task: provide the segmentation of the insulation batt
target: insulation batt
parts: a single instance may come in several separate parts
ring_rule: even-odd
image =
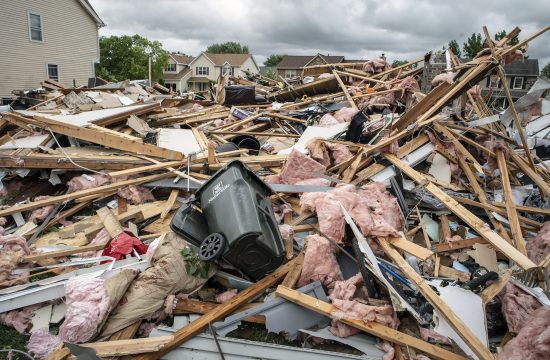
[[[502,312],[506,320],[510,332],[518,333],[528,322],[530,317],[536,310],[542,306],[542,305],[536,298],[520,289],[520,288],[509,282],[504,289],[499,295],[501,298],[502,308]]]
[[[506,344],[503,349],[498,355],[497,360],[547,360],[550,353],[550,308],[545,307],[537,310],[527,319],[526,324],[519,332],[517,336]]]
[[[281,181],[285,184],[295,184],[299,181],[318,177],[326,172],[326,167],[297,150],[294,149],[290,154],[280,174]]]
[[[349,107],[344,107],[334,113],[334,117],[338,122],[343,123],[345,122],[350,123],[352,119],[359,111],[358,109],[348,108]]]
[[[32,332],[28,343],[27,348],[34,358],[40,360],[45,359],[47,355],[55,351],[57,347],[61,342],[58,336],[51,335],[47,329],[43,328]]]
[[[329,142],[319,138],[314,138],[309,141],[306,145],[306,149],[309,151],[309,155],[315,160],[323,165],[327,167],[342,163],[352,158],[353,156],[348,147],[342,144]]]
[[[339,124],[341,122],[337,120],[334,116],[329,113],[323,115],[319,121],[319,122],[318,126],[323,127],[328,127]]]
[[[105,185],[110,183],[110,179],[107,175],[97,174],[91,175],[82,175],[74,177],[67,182],[68,189],[68,193],[71,193],[77,191],[95,188],[100,186]]]
[[[19,192],[19,191],[23,185],[22,183],[16,180],[4,183],[4,187],[0,190],[0,197],[4,197],[8,195],[9,194],[13,194]]]
[[[395,350],[394,346],[390,343],[386,341],[384,341],[376,345],[376,347],[383,351],[387,352],[386,353],[382,358],[382,360],[393,360],[395,356]]]
[[[438,145],[444,148],[453,158],[457,158],[457,152],[456,148],[452,142],[443,140],[442,138],[435,135],[430,131],[427,132],[431,143],[437,146]],[[453,175],[459,175],[461,172],[460,166],[454,162],[449,162],[451,173]]]
[[[62,340],[74,343],[83,343],[91,340],[95,334],[98,328],[108,313],[110,305],[110,300],[108,292],[104,285],[105,280],[98,278],[89,278],[87,279],[72,279],[65,285],[66,295],[66,309],[65,320],[59,329],[59,335]]]
[[[283,204],[279,205],[274,205],[273,208],[274,213],[276,222],[279,223],[284,217],[287,213],[292,213],[293,211],[291,206],[287,204]]]
[[[499,150],[502,150],[506,159],[510,158],[509,157],[509,151],[507,145],[502,141],[497,141],[494,137],[488,138],[479,137],[475,140],[479,143],[481,142],[484,147],[495,153]],[[483,158],[487,160],[487,165],[490,170],[493,171],[498,168],[498,163],[496,158],[488,155],[484,152],[482,152],[481,155]]]
[[[419,330],[421,337],[424,341],[430,341],[445,344],[451,345],[452,341],[447,337],[440,334],[433,330],[426,328],[420,327],[419,325]]]
[[[550,251],[550,221],[543,223],[543,224],[536,237],[528,239],[526,243],[527,252],[530,259],[534,262],[538,264],[543,261]]]
[[[344,280],[335,254],[337,249],[335,244],[331,241],[319,235],[311,235],[305,238],[306,243],[306,247],[301,275],[297,287],[301,287],[318,280],[330,290],[334,288],[335,282]]]
[[[284,240],[286,244],[287,241],[293,241],[294,239],[294,232],[293,227],[287,224],[282,224],[280,225],[279,226],[279,231],[283,240]]]
[[[382,58],[379,58],[375,59],[369,60],[363,64],[363,71],[370,73],[378,73],[389,70],[391,69],[391,65],[384,59]]]
[[[358,189],[353,185],[345,184],[339,184],[332,190],[325,192],[312,192],[303,194],[300,201],[301,210],[316,211],[322,233],[340,243],[343,239],[345,219],[340,207],[340,202],[350,214],[355,221],[364,236],[397,236],[399,231],[403,228],[404,222],[397,203],[396,199],[387,192],[384,185],[380,183],[370,183]]]
[[[224,303],[230,300],[237,295],[238,291],[237,289],[231,289],[216,295],[215,298],[217,303]]]
[[[454,77],[456,76],[457,72],[453,72],[449,73],[442,73],[437,75],[433,78],[431,83],[434,88],[445,82],[452,84],[454,81]]]
[[[42,221],[48,217],[53,210],[55,206],[53,205],[49,205],[33,210],[30,216],[29,217],[28,221],[31,221],[36,224],[38,222]],[[49,198],[51,196],[38,196],[32,201],[39,201],[44,200]]]
[[[27,329],[31,326],[32,322],[32,318],[35,311],[44,305],[41,304],[34,305],[28,306],[18,310],[9,311],[9,312],[0,313],[0,323],[12,327],[21,334],[25,333]]]
[[[28,248],[26,239],[17,235],[2,235],[0,238],[0,244],[1,248],[0,255],[0,283],[3,283],[2,286],[12,286],[18,284],[26,283],[28,280],[28,272],[14,278],[10,279],[11,271],[16,268],[22,256],[30,254],[30,249]]]
[[[131,185],[123,188],[118,191],[117,194],[122,197],[128,200],[129,203],[133,205],[139,205],[149,201],[154,201],[155,199],[151,191],[143,186],[135,185]]]

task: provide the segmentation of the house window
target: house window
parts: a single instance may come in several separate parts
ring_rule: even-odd
[[[501,82],[499,78],[495,76],[491,76],[490,79],[490,83],[489,87],[492,88],[501,88],[502,86]]]
[[[58,65],[56,64],[47,64],[47,66],[48,78],[50,79],[58,82],[59,80],[59,74]]]
[[[176,83],[165,83],[165,87],[169,89],[174,92],[176,91]]]
[[[234,72],[233,71],[233,67],[229,66],[224,66],[222,69],[222,76],[227,76],[225,75],[233,76]]]
[[[202,83],[198,83],[199,92],[200,91],[202,91],[207,90],[208,84],[209,83],[205,83],[201,82]]]
[[[207,67],[196,67],[196,75],[209,75],[209,68]]]
[[[36,13],[28,12],[29,37],[31,41],[41,42],[43,41],[42,28],[42,19],[41,15]]]
[[[513,89],[522,89],[523,87],[524,78],[522,77],[515,77],[514,80],[513,85]]]
[[[170,72],[176,72],[176,64],[174,63],[170,63],[165,67],[165,71]]]
[[[291,78],[296,76],[296,69],[287,69],[285,72],[285,77],[287,78]]]

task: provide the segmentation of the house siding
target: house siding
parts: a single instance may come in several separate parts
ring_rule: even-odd
[[[255,74],[259,74],[259,70],[252,58],[253,57],[249,57],[240,67],[240,69],[245,70],[247,70]],[[237,74],[236,70],[235,73],[236,74]],[[244,75],[244,72],[243,74],[240,75]]]
[[[39,87],[41,81],[47,79],[47,64],[57,64],[59,68],[59,82],[67,86],[72,86],[74,80],[77,86],[86,85],[89,77],[94,76],[93,62],[99,60],[98,37],[98,28],[96,23],[77,0],[58,0],[54,1],[32,0],[25,1],[5,1],[2,5],[2,21],[0,21],[0,47],[2,51],[0,58],[0,97],[13,97],[12,90],[31,89]],[[28,11],[39,13],[42,17],[42,29],[43,43],[30,41],[28,26]]]

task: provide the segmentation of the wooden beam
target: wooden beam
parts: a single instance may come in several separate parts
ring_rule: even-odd
[[[79,346],[95,349],[97,355],[101,357],[129,355],[147,353],[152,353],[160,350],[166,347],[170,342],[174,340],[174,335],[169,335],[167,336],[122,340],[116,340],[110,341],[79,344]]]
[[[284,277],[293,266],[295,259],[283,265],[273,272],[246,289],[242,291],[233,298],[219,307],[207,313],[174,333],[174,340],[170,341],[164,348],[157,352],[135,357],[142,360],[153,359],[158,359],[199,333],[210,324],[233,312],[240,307],[264,292],[266,289],[275,285]]]
[[[32,210],[43,206],[52,205],[80,198],[91,195],[101,197],[103,193],[108,193],[109,191],[116,190],[123,187],[131,185],[136,185],[153,181],[169,176],[169,172],[157,174],[119,182],[101,186],[95,188],[77,191],[75,192],[57,196],[53,196],[43,200],[31,202],[26,204],[16,205],[0,211],[0,216],[4,216],[13,214],[20,212]]]
[[[522,234],[517,212],[513,198],[512,188],[511,188],[509,176],[503,151],[499,149],[497,152],[497,158],[500,175],[506,206],[506,211],[514,242],[518,250],[526,256],[527,256],[527,251],[525,241]]]
[[[335,76],[337,81],[345,96],[348,101],[348,102],[352,108],[357,110],[358,108],[353,99],[350,95],[345,84],[343,82],[336,71],[337,70],[332,70],[332,74]]]
[[[160,220],[163,220],[168,214],[171,210],[176,201],[179,194],[179,190],[177,189],[173,189],[170,193],[169,197],[163,210],[160,216]]]
[[[378,241],[386,254],[398,265],[408,278],[439,313],[446,319],[448,323],[468,346],[480,359],[487,360],[494,360],[493,356],[489,350],[472,331],[436,293],[426,282],[390,244],[384,239],[378,237]]]
[[[346,324],[365,332],[393,343],[413,348],[427,354],[432,358],[442,360],[465,360],[466,358],[439,347],[376,322],[367,322],[345,318],[337,319]],[[323,315],[330,317],[335,310],[335,306],[308,295],[284,286],[278,286],[276,293],[277,295],[287,300]]]
[[[511,151],[510,156],[513,162],[539,187],[540,191],[544,193],[546,196],[550,196],[550,183],[546,182],[542,177],[527,164],[515,151]]]
[[[293,266],[287,274],[284,279],[282,283],[282,285],[290,288],[294,288],[299,279],[301,275],[304,259],[305,255],[305,251],[303,249],[298,256],[297,255],[296,260]]]
[[[435,253],[426,248],[418,245],[414,242],[410,241],[403,237],[391,237],[387,240],[394,246],[422,260],[426,260]]]
[[[538,266],[510,244],[498,234],[486,226],[485,222],[473,214],[437,186],[431,182],[423,175],[395,156],[391,154],[385,154],[384,157],[410,177],[413,180],[421,185],[447,207],[451,211],[460,218],[475,231],[510,259],[514,261],[525,270]]]
[[[101,127],[95,126],[94,129],[86,127],[80,127],[38,116],[34,119],[29,119],[13,113],[8,113],[4,115],[8,121],[16,125],[26,128],[30,124],[45,129],[49,129],[53,132],[69,136],[86,141],[112,148],[129,152],[163,158],[170,160],[180,160],[185,157],[182,153],[158,147],[154,145],[143,143],[141,138],[132,137],[119,133],[115,134],[104,127],[102,131],[97,130]]]
[[[481,237],[474,237],[476,238],[471,238],[463,240],[454,241],[448,242],[441,242],[437,244],[432,244],[432,250],[437,253],[460,250],[461,249],[471,247],[476,244],[487,244],[487,241]]]

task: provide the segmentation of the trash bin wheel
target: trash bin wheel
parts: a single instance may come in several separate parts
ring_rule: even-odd
[[[198,254],[199,259],[203,261],[212,261],[217,259],[222,255],[226,245],[226,239],[222,234],[218,233],[212,233],[205,238],[201,243]]]

